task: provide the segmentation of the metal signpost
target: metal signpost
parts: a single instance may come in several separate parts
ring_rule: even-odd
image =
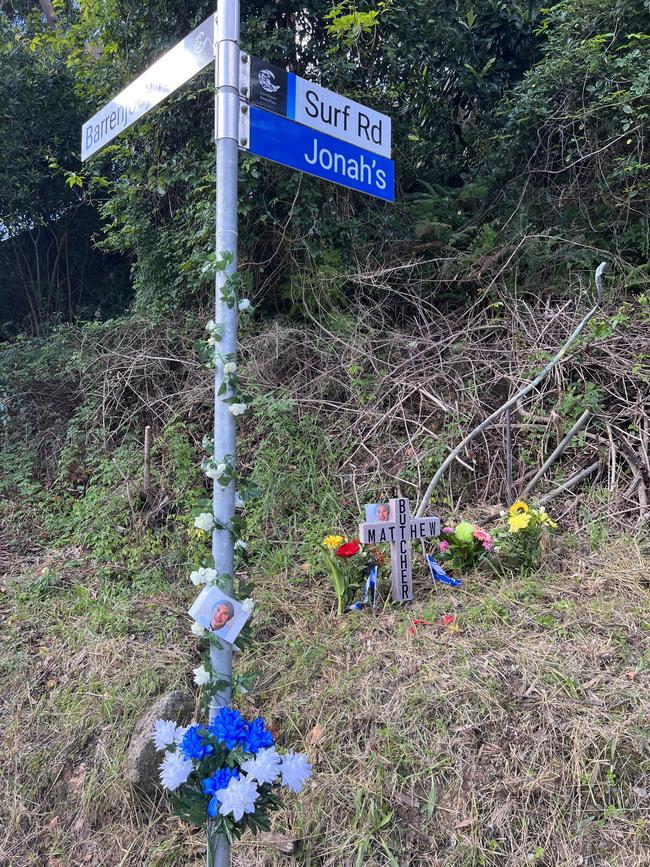
[[[236,360],[237,306],[225,302],[221,291],[237,272],[237,210],[238,154],[240,147],[254,154],[387,201],[394,201],[394,167],[391,159],[391,118],[277,67],[239,52],[240,0],[219,0],[217,13],[207,19],[87,121],[82,127],[81,158],[85,161],[215,59],[216,218],[216,255],[227,263],[224,269],[217,271],[215,282],[215,323],[222,335],[219,346],[222,358]],[[223,486],[215,480],[213,494],[213,516],[217,528],[213,531],[212,550],[216,574],[229,576],[230,585],[222,588],[227,594],[233,593],[234,547],[231,528],[235,512],[235,481]],[[235,463],[236,445],[235,419],[224,400],[232,395],[219,393],[224,376],[223,361],[217,359],[215,374],[214,429],[214,462]],[[220,681],[232,682],[232,646],[222,641],[222,648],[211,647],[211,664]],[[208,846],[208,867],[229,867],[231,849],[224,835],[219,835],[213,846]],[[210,708],[210,719],[232,699],[230,685],[215,697]]]

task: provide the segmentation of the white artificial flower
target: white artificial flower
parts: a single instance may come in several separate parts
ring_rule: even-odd
[[[233,416],[237,416],[243,414],[246,410],[248,406],[244,403],[229,404],[229,410]]]
[[[205,327],[205,329],[210,335],[214,329],[215,329],[216,325],[215,321],[211,318],[207,323]]]
[[[234,821],[240,821],[245,813],[253,813],[255,809],[255,802],[259,794],[254,780],[243,778],[237,779],[233,777],[226,788],[217,790],[216,795],[217,799],[220,803],[219,811],[223,816],[232,813]]]
[[[194,680],[195,684],[201,686],[205,685],[209,683],[211,679],[211,673],[206,669],[204,665],[202,665],[193,670],[194,676]]]
[[[175,743],[180,746],[185,735],[189,727],[190,726],[181,726],[176,729]]]
[[[166,752],[160,767],[160,779],[163,786],[168,789],[173,791],[186,781],[193,769],[192,761],[184,758],[179,752]]]
[[[178,731],[181,731],[181,727],[178,727],[174,721],[159,719],[154,722],[154,729],[152,733],[152,739],[157,750],[163,750],[178,739]],[[183,734],[186,729],[182,729]]]
[[[191,627],[191,632],[196,636],[200,638],[205,636],[207,634],[208,630],[198,623],[194,622]]]
[[[201,567],[200,568],[190,573],[190,579],[194,585],[199,586],[202,584],[209,584],[216,580],[217,576],[216,569]]]
[[[244,612],[249,613],[253,611],[254,607],[254,601],[252,598],[248,598],[242,601],[242,608]]]
[[[249,299],[245,298],[240,300],[238,304],[238,308],[240,312],[243,312],[247,310],[251,307],[251,303]]]
[[[205,473],[207,477],[215,481],[221,478],[225,473],[227,468],[225,463],[222,462],[216,465],[214,464],[206,464]]]
[[[234,546],[235,549],[244,550],[248,549],[247,548],[247,543],[240,539],[235,541]]]
[[[225,374],[232,374],[236,372],[237,368],[237,364],[234,362],[225,362],[223,370]]]
[[[214,528],[214,521],[213,516],[209,513],[205,512],[200,514],[195,518],[194,523],[194,527],[198,529],[202,530],[206,532],[211,532]]]
[[[274,782],[279,775],[281,758],[276,752],[274,747],[260,749],[255,757],[241,764],[241,768],[248,776],[251,779],[257,780],[259,784],[270,783]]]
[[[282,783],[293,792],[298,793],[311,772],[311,766],[305,754],[289,753],[282,756],[281,763]]]

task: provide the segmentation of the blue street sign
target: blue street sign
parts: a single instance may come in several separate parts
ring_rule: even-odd
[[[393,161],[276,114],[251,106],[248,113],[250,117],[246,148],[252,153],[281,164],[359,191],[390,202],[394,202],[394,165]]]

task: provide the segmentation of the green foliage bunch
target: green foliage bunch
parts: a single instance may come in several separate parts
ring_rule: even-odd
[[[516,224],[552,228],[606,249],[610,248],[630,262],[648,261],[648,163],[644,134],[650,114],[650,68],[649,64],[650,8],[645,0],[617,0],[608,4],[595,0],[565,0],[542,12],[538,31],[543,39],[543,57],[526,72],[498,110],[503,126],[496,139],[489,140],[483,162],[495,185],[506,185],[507,207],[518,209]]]

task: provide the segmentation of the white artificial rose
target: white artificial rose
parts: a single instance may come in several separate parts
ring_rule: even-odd
[[[191,632],[197,637],[201,638],[207,634],[208,630],[198,623],[196,622],[191,625]]]
[[[249,613],[253,611],[254,607],[254,601],[252,598],[248,598],[242,601],[242,608],[244,612]]]
[[[202,686],[207,684],[211,681],[211,676],[210,672],[206,669],[204,665],[202,665],[193,670],[194,677],[194,681],[197,685]]]
[[[247,407],[248,406],[244,403],[229,404],[229,410],[233,416],[238,416],[242,414],[246,411]]]
[[[224,374],[232,374],[236,372],[237,368],[237,364],[234,362],[228,362],[224,364]]]
[[[216,570],[211,568],[201,567],[200,568],[190,573],[190,579],[194,585],[199,586],[202,584],[209,584],[216,580],[217,576]]]
[[[213,516],[209,513],[201,513],[195,518],[194,523],[194,528],[202,530],[206,532],[211,532],[214,528],[214,521]]]
[[[245,298],[239,301],[238,306],[239,311],[243,312],[247,310],[251,307],[251,303],[249,299]]]

